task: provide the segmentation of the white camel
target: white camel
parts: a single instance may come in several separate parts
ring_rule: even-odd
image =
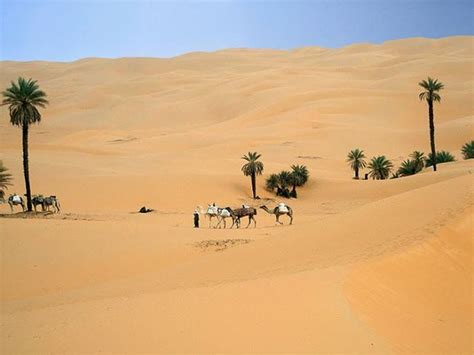
[[[14,212],[14,208],[12,207],[19,205],[22,207],[23,213],[26,209],[24,201],[22,197],[16,194],[11,194],[8,199],[8,203],[10,206],[12,214]]]
[[[212,224],[212,219],[215,218],[218,220],[219,220],[219,209],[215,204],[208,204],[208,206],[206,210],[204,210],[200,207],[199,209],[202,215],[209,218],[209,228],[211,228]]]

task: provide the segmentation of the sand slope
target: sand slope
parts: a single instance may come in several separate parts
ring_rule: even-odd
[[[115,59],[85,59],[71,63],[0,62],[0,87],[19,75],[37,78],[50,97],[51,105],[44,113],[42,124],[31,129],[31,170],[33,192],[59,195],[64,213],[44,219],[0,218],[1,252],[1,353],[100,353],[218,352],[405,353],[473,353],[472,257],[473,161],[461,161],[460,146],[473,137],[473,37],[453,37],[436,40],[418,38],[387,42],[381,45],[359,44],[333,50],[311,47],[287,51],[234,49],[208,53],[193,53],[170,59],[133,58]],[[250,181],[240,173],[241,155],[251,150],[262,152],[266,171],[257,183],[262,202],[273,206],[277,199],[263,188],[265,176],[295,163],[308,165],[312,178],[297,200],[288,201],[295,211],[294,226],[274,226],[274,217],[259,209],[257,228],[233,230],[191,229],[194,206],[215,202],[221,205],[257,204],[250,199]],[[452,151],[459,161],[441,165],[437,174],[427,170],[417,176],[385,181],[355,181],[344,160],[349,149],[360,147],[369,155],[386,154],[397,166],[413,149],[429,151],[426,104],[419,102],[417,82],[429,74],[445,82],[442,103],[436,106],[437,148]],[[6,108],[0,110],[0,157],[16,177],[10,191],[22,192],[20,131],[9,125]],[[144,204],[158,211],[148,215],[131,214]],[[7,213],[8,207],[0,204],[0,212]],[[225,250],[216,251],[216,242]]]

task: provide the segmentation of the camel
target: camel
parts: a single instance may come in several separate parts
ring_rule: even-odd
[[[43,199],[42,206],[43,211],[49,211],[49,207],[53,207],[53,213],[60,213],[60,206],[59,201],[56,196],[52,195],[53,196],[46,197]]]
[[[34,208],[35,212],[37,212],[37,206],[40,205],[41,205],[42,209],[42,211],[44,211],[44,207],[43,205],[44,199],[43,195],[33,195],[32,198],[32,204]]]
[[[228,218],[232,218],[233,223],[231,228],[232,228],[235,222],[235,214],[234,216],[232,209],[229,207],[225,207],[227,208],[218,208],[218,219],[219,221],[217,225],[216,224],[216,228],[220,227],[221,222],[223,222],[224,228],[225,230],[226,226],[226,219]]]
[[[231,227],[232,228],[235,224],[239,229],[240,227],[240,219],[247,216],[249,217],[249,221],[247,226],[245,227],[248,228],[253,220],[254,224],[254,228],[256,228],[256,220],[254,216],[257,215],[257,211],[255,208],[247,206],[246,207],[245,205],[240,208],[235,209],[230,211],[233,216],[233,223]]]
[[[13,206],[20,205],[21,205],[23,212],[25,211],[25,205],[24,201],[22,197],[16,194],[11,194],[8,199],[8,203],[10,206],[12,214],[14,211]]]
[[[288,215],[290,219],[290,223],[288,224],[292,225],[293,219],[293,210],[287,205],[283,204],[279,204],[272,210],[268,209],[268,207],[264,205],[259,207],[264,210],[268,213],[270,214],[274,214],[276,217],[276,222],[279,224],[284,224],[278,220],[281,215]],[[280,208],[283,207],[285,208]]]
[[[208,204],[207,210],[204,210],[201,208],[199,208],[202,215],[203,214],[209,218],[209,227],[210,229],[212,224],[212,220],[215,216],[219,221],[218,209],[219,209],[215,204]]]

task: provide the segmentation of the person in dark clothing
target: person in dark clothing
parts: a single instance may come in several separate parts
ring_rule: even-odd
[[[193,214],[194,218],[194,228],[199,228],[199,211],[196,209]]]

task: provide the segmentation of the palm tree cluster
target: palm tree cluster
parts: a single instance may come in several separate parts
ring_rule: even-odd
[[[251,180],[252,192],[254,200],[257,198],[256,191],[256,176],[263,174],[264,166],[262,162],[258,160],[261,156],[261,154],[254,152],[249,152],[241,158],[247,162],[242,166],[241,170],[245,176],[250,176]]]
[[[465,160],[470,159],[474,159],[474,140],[473,140],[469,142],[468,142],[463,145],[461,150],[463,157]]]
[[[0,159],[0,199],[4,199],[5,194],[5,190],[11,185],[11,181],[12,179],[11,174],[7,172],[8,170],[3,164],[3,163]]]
[[[288,198],[292,197],[297,199],[297,194],[296,187],[300,187],[306,184],[309,179],[309,172],[306,166],[302,165],[291,165],[291,171],[284,170],[277,174],[271,174],[266,180],[266,188],[270,191],[275,192],[276,190],[276,195],[279,196]]]
[[[2,105],[8,105],[9,109],[10,119],[11,124],[22,128],[23,158],[23,165],[27,202],[27,207],[28,211],[32,212],[32,204],[30,183],[29,168],[28,143],[29,126],[34,123],[39,123],[41,120],[41,115],[37,107],[45,108],[48,103],[46,97],[46,93],[39,89],[37,81],[31,79],[27,80],[21,77],[15,82],[11,81],[11,86],[2,92],[3,98]]]
[[[388,178],[393,167],[392,162],[382,155],[373,157],[368,164],[365,159],[366,157],[363,150],[357,148],[350,151],[347,156],[347,162],[355,174],[354,178],[359,180],[359,173],[360,169],[367,167],[369,170],[368,177],[369,175],[372,179],[381,180]]]
[[[416,174],[423,170],[425,165],[426,159],[423,152],[415,151],[409,155],[411,159],[404,160],[401,164],[395,175],[395,177],[403,176],[407,176]]]

